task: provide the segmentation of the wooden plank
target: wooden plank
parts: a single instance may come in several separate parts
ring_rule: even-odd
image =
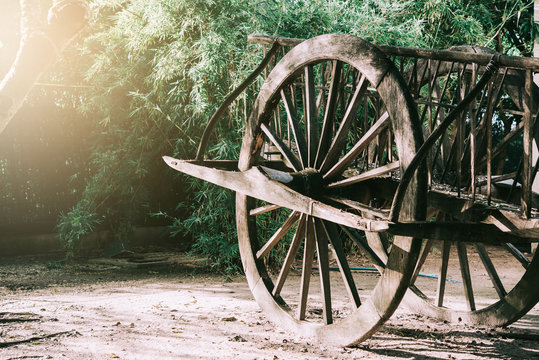
[[[475,246],[476,250],[479,255],[495,289],[500,299],[506,296],[507,294],[495,268],[486,250],[484,245],[480,243],[476,243]]]
[[[445,293],[445,287],[447,280],[447,273],[451,244],[451,242],[447,241],[443,243],[442,256],[437,286],[436,303],[437,307],[442,307]]]
[[[356,158],[369,144],[376,136],[390,124],[391,120],[388,113],[386,111],[372,126],[362,137],[347,154],[340,159],[328,172],[323,175],[324,180],[330,180],[336,177],[342,173]]]
[[[281,291],[288,276],[291,267],[292,267],[301,244],[305,240],[306,222],[307,217],[305,214],[301,214],[297,228],[291,243],[280,271],[274,287],[272,293],[274,297],[279,296]]]
[[[272,236],[261,248],[256,254],[257,260],[267,255],[282,238],[296,223],[299,218],[300,213],[296,211],[293,211],[283,224]]]
[[[333,323],[332,315],[331,292],[329,270],[329,257],[328,238],[321,224],[321,220],[314,219],[314,226],[316,241],[316,247],[320,280],[322,298],[323,302],[323,318],[326,325]]]
[[[471,278],[468,259],[467,254],[466,245],[461,242],[456,242],[457,250],[462,278],[466,301],[468,306],[469,311],[475,311],[476,309]]]
[[[384,222],[369,220],[355,214],[347,212],[303,195],[276,181],[269,179],[260,167],[253,167],[243,172],[235,172],[215,169],[193,164],[188,162],[164,156],[164,161],[171,167],[176,170],[226,188],[230,190],[242,193],[251,197],[319,218],[354,228],[376,230],[387,228],[387,224]]]
[[[278,135],[270,128],[266,124],[262,123],[260,126],[261,129],[271,142],[276,146],[279,151],[283,156],[291,165],[295,171],[299,171],[302,169],[302,165],[296,156],[292,152],[290,149]]]
[[[347,178],[346,179],[330,183],[326,186],[329,188],[337,188],[346,186],[358,183],[372,178],[385,176],[399,169],[400,164],[399,161],[397,161],[372,169],[358,175]]]
[[[304,253],[302,267],[302,274],[300,282],[299,304],[297,316],[298,320],[305,320],[308,296],[312,271],[312,266],[316,244],[315,245],[314,226],[313,218],[309,216],[307,218],[305,238]]]
[[[491,178],[491,184],[495,184],[502,181],[510,179],[515,179],[516,173],[517,172],[513,172],[509,173],[500,175],[496,175]],[[476,186],[482,186],[487,184],[488,182],[485,178],[484,180],[478,181],[476,182]]]
[[[322,222],[322,227],[333,247],[334,254],[349,297],[356,308],[361,305],[360,299],[350,267],[348,263],[341,238],[335,226],[335,224],[327,222]]]
[[[410,236],[417,238],[427,238],[435,240],[456,241],[463,239],[470,243],[481,242],[488,244],[503,244],[509,241],[513,243],[528,243],[529,239],[517,236],[512,233],[500,231],[495,225],[475,222],[455,222],[451,221],[443,222],[439,221],[433,222],[426,222],[416,221],[407,223],[403,222],[397,223],[388,222],[387,232],[394,235]]]

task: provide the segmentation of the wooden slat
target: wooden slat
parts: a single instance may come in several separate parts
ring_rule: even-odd
[[[268,204],[251,210],[250,211],[249,215],[254,216],[261,215],[261,214],[275,210],[280,208],[280,205]]]
[[[488,244],[503,244],[509,241],[513,243],[528,243],[529,239],[513,234],[518,232],[518,230],[510,232],[502,232],[496,225],[476,222],[440,221],[433,222],[423,221],[416,221],[414,222],[403,222],[397,223],[387,222],[387,228],[384,230],[394,235],[408,236],[418,238],[429,238],[434,240],[457,241],[464,239],[469,243],[482,242]],[[370,231],[381,231],[382,227],[380,221],[375,223],[378,228]]]
[[[275,284],[274,288],[272,292],[273,296],[279,296],[281,291],[288,276],[290,269],[294,262],[297,254],[299,250],[301,243],[305,240],[306,222],[307,217],[305,214],[301,214],[297,228],[289,248]]]
[[[294,210],[283,224],[262,247],[256,254],[256,257],[259,259],[267,255],[273,248],[282,238],[296,223],[299,218],[300,213]]]
[[[323,303],[323,316],[325,325],[333,323],[332,315],[331,292],[329,269],[329,256],[328,239],[324,229],[323,228],[320,220],[314,218],[314,228],[315,230],[317,254],[320,279],[321,291]]]
[[[471,278],[468,259],[467,254],[466,245],[461,242],[457,242],[456,244],[462,278],[466,301],[468,306],[469,311],[475,311],[476,309]]]
[[[313,218],[309,216],[307,219],[305,237],[304,253],[302,267],[302,274],[300,283],[299,304],[297,316],[298,320],[304,320],[306,312],[310,281],[312,270],[312,266],[316,244],[315,245],[314,227]]]
[[[283,156],[291,165],[295,171],[299,171],[302,169],[302,165],[296,156],[292,152],[290,149],[278,135],[270,128],[266,124],[262,123],[260,126],[261,130],[265,133],[269,140],[276,146],[279,151]]]

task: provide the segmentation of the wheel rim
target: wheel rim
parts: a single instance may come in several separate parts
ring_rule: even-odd
[[[517,320],[532,308],[539,300],[539,290],[536,285],[539,281],[539,258],[536,252],[532,260],[511,244],[506,245],[507,254],[512,254],[511,266],[522,268],[520,280],[505,280],[503,274],[510,266],[504,266],[491,257],[493,250],[499,255],[500,251],[492,247],[486,247],[482,244],[448,243],[441,244],[427,241],[422,252],[416,273],[420,271],[424,261],[431,262],[435,256],[430,249],[435,246],[441,255],[435,259],[440,264],[437,282],[417,281],[406,295],[405,302],[412,311],[428,316],[451,322],[460,322],[491,327],[507,325]],[[432,92],[432,101],[449,104],[461,88],[455,84],[451,85],[449,80],[450,74],[455,78],[462,77],[462,66],[454,66],[449,62],[434,63],[429,70],[427,61],[423,60],[417,63],[417,78],[413,77],[411,69],[405,76],[416,87],[413,91],[417,94],[426,94]],[[507,70],[509,81],[504,83],[502,94],[518,108],[522,109],[524,78],[523,71]],[[436,164],[441,181],[434,181],[436,169],[432,170],[433,185],[435,189],[437,183],[448,184],[446,176],[451,158],[448,150],[444,156],[443,150],[436,154],[436,159],[446,165]],[[462,300],[451,303],[445,297],[447,286],[461,287]],[[449,49],[456,51],[496,54],[491,49],[474,46],[459,46]],[[482,280],[492,285],[488,296],[497,300],[488,300],[483,285],[480,291],[474,286]],[[428,211],[447,220],[454,220],[436,208]],[[470,272],[470,258],[476,258],[475,262],[483,265]],[[447,272],[449,262],[455,262],[460,271]],[[441,107],[432,112],[443,118],[445,109]],[[460,164],[461,169],[470,169],[469,159]],[[457,303],[466,304],[467,309],[459,309]],[[470,69],[468,77],[475,76]],[[433,73],[438,81],[433,81]],[[440,148],[448,147],[445,143]]]
[[[370,207],[362,209],[382,218],[391,201],[373,207],[373,200],[392,199],[392,194],[373,193],[373,181],[357,179],[362,174],[388,176],[406,167],[419,147],[421,135],[413,102],[396,70],[383,54],[362,39],[346,35],[330,34],[308,40],[291,50],[277,65],[264,84],[257,99],[244,136],[239,164],[240,170],[244,171],[258,164],[262,155],[269,154],[284,159],[294,176],[293,189],[324,202],[330,201],[327,196],[344,193],[345,198]],[[269,210],[257,200],[237,194],[237,223],[240,250],[246,276],[255,299],[275,323],[299,335],[315,337],[324,342],[347,345],[358,342],[368,337],[391,316],[405,292],[419,251],[420,242],[411,238],[394,237],[386,267],[368,299],[360,298],[343,246],[343,239],[350,230],[340,228],[333,223],[283,209],[272,209],[261,215],[249,215]],[[400,213],[400,219],[412,220],[424,217],[425,201],[424,173],[420,171],[408,189],[406,205]],[[329,272],[329,252],[335,253],[336,262],[352,305],[340,313],[336,307],[340,303],[332,289],[334,282]],[[281,289],[286,281],[296,253],[300,253],[302,273],[298,288],[286,292]],[[312,314],[312,261],[319,267],[321,316]],[[341,183],[354,163],[361,163],[365,168],[351,175],[355,184]],[[278,220],[270,231],[256,224],[268,214]],[[352,132],[358,125],[358,113],[367,120],[355,139]],[[277,253],[277,270],[271,272],[271,253]],[[376,248],[366,245],[367,250],[376,258]],[[385,144],[379,140],[384,136],[389,140]],[[279,254],[277,244],[285,244]]]

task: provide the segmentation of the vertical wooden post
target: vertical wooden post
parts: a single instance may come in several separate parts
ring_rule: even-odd
[[[539,4],[539,0],[534,0],[534,25],[532,29],[532,35],[534,39],[534,47],[533,51],[534,57],[539,57]],[[532,164],[535,164],[539,155],[539,144],[534,139],[532,150]],[[539,193],[539,176],[536,176],[533,180],[532,188],[533,192]],[[534,73],[533,76],[534,83],[539,87],[539,73],[537,74]]]
[[[525,114],[523,118],[524,123],[523,146],[522,193],[521,200],[522,212],[522,216],[529,219],[531,212],[531,190],[532,150],[532,139],[531,135],[532,127],[532,120],[533,98],[532,92],[533,88],[533,72],[530,70],[526,70],[525,86],[524,107]]]
[[[537,30],[539,27],[539,0],[534,0],[534,25],[532,31],[532,35],[534,38],[534,57],[539,57],[539,33]],[[537,159],[539,156],[538,144],[534,141],[532,157],[532,163],[535,164],[537,163]],[[532,191],[539,193],[539,178],[537,175],[533,180]],[[534,80],[535,84],[539,86],[539,74],[534,74]],[[532,243],[532,251],[534,254],[537,250],[537,243]]]

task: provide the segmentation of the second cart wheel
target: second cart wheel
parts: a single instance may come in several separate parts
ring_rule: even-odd
[[[444,321],[491,327],[507,325],[517,320],[537,304],[539,300],[539,253],[527,255],[512,243],[500,245],[466,244],[463,238],[461,242],[437,242],[427,239],[417,271],[429,272],[433,270],[438,278],[418,277],[404,301],[412,311]],[[462,138],[469,147],[471,130],[476,128],[476,139],[475,164],[476,174],[483,174],[486,178],[486,125],[481,126],[485,121],[488,106],[496,120],[499,136],[491,140],[494,155],[492,168],[498,176],[516,173],[518,164],[507,156],[512,151],[522,150],[522,139],[517,135],[522,132],[525,71],[514,69],[501,69],[491,88],[487,86],[462,118]],[[419,112],[426,117],[425,122],[433,126],[442,121],[456,103],[474,84],[484,71],[486,67],[445,61],[420,60],[405,73],[405,78],[410,79],[411,89],[418,99]],[[463,214],[451,215],[452,208],[439,208],[440,198],[449,189],[454,189],[450,199],[457,200],[457,188],[465,188],[470,191],[471,156],[469,150],[457,157],[457,142],[458,126],[454,127],[452,134],[448,130],[437,153],[433,151],[430,157],[437,159],[430,167],[433,189],[438,189],[432,196],[430,213],[435,214],[438,219],[461,221],[474,221]],[[500,189],[491,207],[501,209],[512,209],[512,213],[518,213],[518,207],[507,202],[515,201]],[[476,46],[457,46],[447,50],[496,55],[493,50]],[[481,196],[477,187],[477,203],[487,204],[486,196]],[[423,263],[431,265],[436,264],[436,269],[422,270]],[[537,94],[539,89],[533,84],[533,92]],[[457,176],[461,172],[462,182]]]
[[[387,219],[393,196],[392,190],[383,183],[392,183],[411,161],[422,142],[422,136],[414,104],[399,73],[385,56],[368,42],[354,36],[331,34],[307,40],[287,53],[269,75],[261,89],[246,129],[240,154],[239,169],[245,171],[260,164],[263,159],[272,160],[275,172],[287,172],[283,186],[287,186],[304,196],[368,218]],[[253,295],[270,320],[300,336],[316,337],[321,342],[345,345],[356,343],[368,338],[392,315],[407,289],[419,252],[420,240],[397,236],[386,242],[370,242],[353,229],[340,225],[338,219],[331,221],[270,204],[237,193],[237,223],[240,251],[246,276]],[[424,220],[426,205],[426,176],[420,169],[408,188],[405,204],[399,214],[399,220]],[[383,265],[384,261],[376,255],[388,251],[387,264],[381,274],[365,279],[352,270],[349,239],[356,240],[371,257],[374,267]]]

